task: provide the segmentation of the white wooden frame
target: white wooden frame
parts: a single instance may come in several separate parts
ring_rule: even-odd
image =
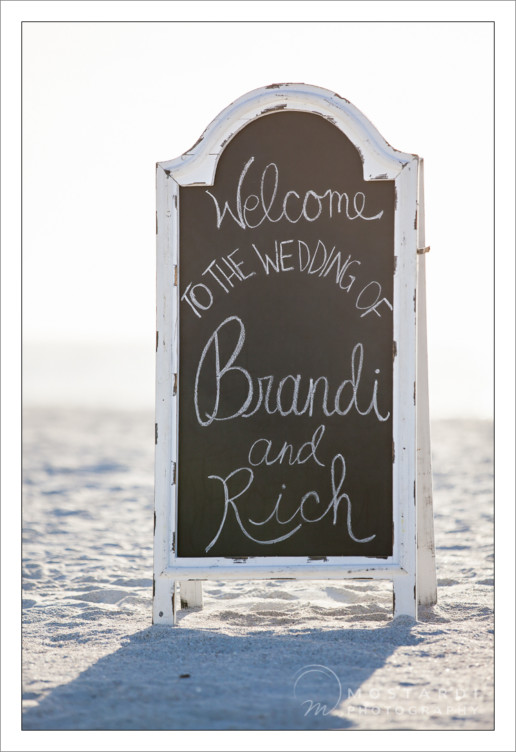
[[[421,236],[417,196],[422,200],[420,158],[394,150],[366,118],[348,101],[327,90],[305,84],[280,84],[254,90],[231,104],[211,123],[195,146],[179,158],[157,164],[157,294],[155,523],[153,623],[175,625],[177,608],[176,583],[180,581],[182,605],[202,605],[202,580],[293,578],[304,579],[378,578],[392,580],[394,587],[394,615],[406,614],[417,619],[418,589],[418,567],[416,493],[418,472],[430,479],[430,494],[426,483],[426,521],[431,520],[431,481],[429,461],[429,437],[416,461],[416,370],[417,314],[418,231]],[[227,142],[249,122],[277,109],[303,111],[317,114],[330,121],[346,135],[361,153],[365,180],[394,180],[396,195],[394,244],[395,262],[393,313],[395,351],[393,365],[393,498],[394,536],[393,555],[388,558],[330,556],[324,561],[301,557],[256,556],[235,560],[221,557],[179,558],[176,554],[178,424],[179,318],[178,284],[179,232],[179,186],[213,185],[217,162]],[[420,353],[419,379],[426,368],[426,339]],[[433,545],[433,526],[431,540],[422,547],[421,556],[429,560],[428,552]],[[431,602],[430,576],[425,587],[426,602]]]

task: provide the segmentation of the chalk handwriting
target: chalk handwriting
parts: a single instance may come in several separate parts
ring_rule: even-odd
[[[246,273],[242,268],[244,261],[232,258],[239,252],[239,247],[219,259],[213,259],[203,272],[202,276],[209,275],[208,279],[216,282],[218,287],[227,294],[234,287],[237,282],[242,282],[254,276],[257,272]],[[214,297],[210,287],[204,283],[193,284],[189,283],[181,297],[182,301],[186,301],[197,316],[201,318],[200,310],[208,310],[213,303]]]
[[[274,458],[269,457],[272,447],[272,441],[268,439],[262,438],[257,439],[252,445],[249,451],[248,458],[249,464],[253,466],[280,464],[288,457],[288,465],[304,464],[310,460],[314,460],[319,466],[323,467],[326,465],[318,459],[316,453],[319,445],[324,435],[326,429],[325,425],[320,425],[315,431],[311,440],[303,444],[295,455],[293,445],[284,442],[282,448]]]
[[[208,189],[206,192],[214,202],[216,214],[216,227],[220,228],[225,217],[230,218],[243,229],[253,229],[258,227],[266,220],[275,223],[283,219],[294,225],[302,219],[312,223],[325,214],[331,219],[335,214],[342,214],[350,221],[358,219],[368,221],[379,220],[383,214],[383,210],[371,216],[365,215],[366,195],[362,192],[355,192],[352,197],[348,193],[329,188],[320,193],[310,189],[302,196],[294,190],[287,190],[282,197],[278,196],[279,176],[278,166],[272,161],[263,170],[260,180],[260,195],[251,193],[243,195],[246,176],[255,160],[255,156],[251,156],[244,166],[238,179],[233,207],[226,201],[221,209],[218,199]]]
[[[224,497],[224,507],[221,522],[216,534],[205,549],[206,553],[215,545],[223,530],[230,509],[238,525],[245,537],[258,544],[267,545],[278,543],[292,537],[305,525],[319,522],[329,515],[333,526],[337,525],[339,506],[343,501],[347,504],[346,515],[346,526],[349,537],[356,543],[367,543],[375,538],[376,534],[363,538],[358,538],[354,533],[352,527],[352,503],[348,494],[342,491],[346,474],[346,465],[344,457],[340,453],[334,456],[331,466],[331,485],[332,497],[321,513],[323,503],[318,492],[313,490],[304,494],[293,514],[282,520],[280,513],[281,502],[286,488],[284,483],[271,512],[266,518],[260,521],[253,520],[249,517],[244,523],[239,506],[245,499],[245,495],[254,482],[254,471],[249,467],[241,467],[228,474],[225,478],[211,474],[208,479],[219,481],[222,485]],[[256,537],[257,533],[252,534],[248,525],[252,525],[256,528],[265,526],[274,523],[276,530],[270,538]],[[277,525],[289,527],[286,532],[278,535],[282,531],[277,529]]]
[[[279,379],[273,375],[253,376],[244,366],[237,363],[245,343],[246,335],[244,323],[238,316],[229,316],[217,327],[206,343],[197,366],[194,389],[194,403],[197,420],[201,426],[209,426],[215,421],[224,421],[239,418],[248,418],[260,411],[283,416],[294,415],[298,416],[305,415],[312,417],[316,409],[326,416],[338,415],[345,416],[352,410],[363,416],[373,413],[380,422],[386,421],[391,414],[382,415],[378,406],[378,379],[374,378],[374,384],[369,400],[365,399],[360,385],[364,359],[364,347],[361,342],[354,346],[350,360],[351,375],[332,388],[326,376],[306,379],[299,374],[289,374]],[[240,404],[231,414],[224,413],[224,407],[231,403],[231,398],[234,394],[235,373],[244,387],[245,395]],[[203,408],[200,407],[199,385],[202,384]],[[221,350],[230,354],[221,363]],[[231,384],[227,384],[226,374],[232,374]],[[376,376],[381,372],[375,369]]]
[[[330,248],[320,239],[310,245],[302,240],[289,238],[284,240],[274,240],[274,247],[265,247],[253,242],[250,246],[235,249],[229,253],[213,259],[201,273],[203,281],[195,284],[188,282],[180,300],[187,303],[198,318],[202,317],[204,311],[211,309],[217,295],[227,295],[238,285],[243,283],[261,273],[268,277],[278,273],[299,272],[312,276],[328,278],[342,291],[351,295],[355,309],[359,311],[361,318],[373,313],[380,318],[386,308],[392,311],[392,304],[383,294],[381,285],[377,280],[364,281],[359,279],[361,261],[334,246]]]

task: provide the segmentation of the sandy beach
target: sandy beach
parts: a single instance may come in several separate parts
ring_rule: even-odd
[[[439,421],[432,424],[438,605],[422,609],[418,623],[404,617],[392,620],[392,585],[381,582],[205,582],[203,610],[180,610],[177,628],[152,627],[153,413],[31,409],[24,415],[23,586],[23,730],[145,730],[178,729],[488,730],[493,728],[493,498],[492,427],[488,421]]]

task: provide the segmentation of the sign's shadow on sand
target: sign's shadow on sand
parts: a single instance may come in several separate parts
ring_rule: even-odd
[[[356,729],[353,718],[360,706],[375,705],[361,686],[401,647],[418,645],[420,639],[412,634],[413,621],[407,617],[400,617],[384,626],[364,629],[290,629],[285,634],[269,631],[245,630],[245,634],[232,636],[213,631],[187,628],[188,614],[184,614],[177,628],[151,627],[133,634],[118,651],[102,658],[72,681],[54,689],[40,703],[24,712],[23,730],[68,730],[277,729]]]

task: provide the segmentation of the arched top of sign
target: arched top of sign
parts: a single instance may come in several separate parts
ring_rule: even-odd
[[[332,123],[348,137],[360,154],[363,164],[365,180],[394,180],[406,165],[417,160],[417,156],[398,151],[389,145],[370,121],[351,103],[337,94],[323,88],[305,84],[284,83],[271,85],[251,91],[224,109],[211,123],[194,146],[179,158],[166,162],[160,162],[160,166],[171,175],[180,186],[213,185],[218,161],[226,145],[242,128],[255,119],[275,112],[288,110],[308,112],[321,116]]]

